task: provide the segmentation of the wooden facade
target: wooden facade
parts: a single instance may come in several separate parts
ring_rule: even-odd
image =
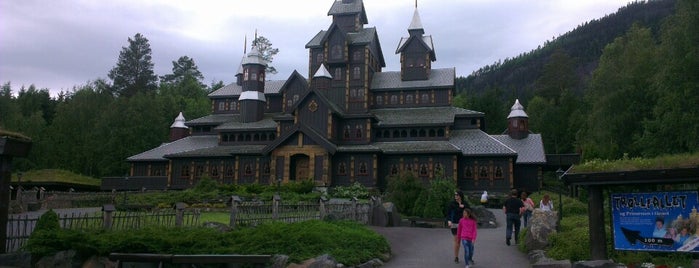
[[[385,64],[376,29],[365,27],[367,20],[362,0],[334,1],[328,14],[334,18],[327,30],[321,31],[307,43],[309,72],[307,79],[295,71],[287,79],[279,81],[260,79],[265,62],[252,51],[244,56],[237,77],[237,81],[210,94],[212,114],[185,122],[190,135],[128,158],[132,167],[130,176],[168,176],[168,188],[180,189],[191,187],[206,176],[222,183],[245,184],[249,183],[272,184],[311,179],[319,186],[336,186],[357,183],[370,187],[384,187],[389,177],[405,172],[413,172],[425,182],[440,176],[453,178],[455,185],[465,190],[507,190],[514,186],[538,189],[541,166],[545,161],[540,135],[529,133],[528,129],[517,129],[501,135],[489,135],[484,132],[484,113],[452,107],[455,73],[453,68],[432,68],[436,58],[431,36],[425,35],[416,9],[406,37],[400,40],[396,54],[400,54],[401,71],[382,71]],[[526,114],[515,118],[526,124]],[[527,157],[519,155],[518,150],[527,151]]]

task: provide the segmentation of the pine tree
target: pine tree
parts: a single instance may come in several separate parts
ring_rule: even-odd
[[[138,32],[133,39],[128,38],[129,47],[122,47],[117,64],[109,73],[108,77],[113,80],[113,93],[119,96],[126,97],[130,97],[139,92],[149,93],[154,92],[157,88],[157,82],[158,78],[154,73],[153,68],[153,64],[151,60],[151,49],[148,40]]]

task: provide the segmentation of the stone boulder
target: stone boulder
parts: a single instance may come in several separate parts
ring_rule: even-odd
[[[387,226],[392,227],[401,225],[401,217],[399,212],[397,208],[394,203],[390,202],[386,202],[382,204],[386,211],[388,220]]]
[[[71,268],[75,266],[80,267],[80,262],[73,259],[76,257],[76,250],[69,250],[67,251],[61,251],[52,256],[47,256],[43,257],[36,263],[34,267],[39,268]]]
[[[371,209],[371,213],[372,213],[371,217],[372,221],[370,224],[373,226],[377,226],[384,227],[388,226],[388,224],[389,220],[387,211],[385,207],[383,206],[373,206]]]
[[[624,268],[627,266],[623,264],[619,264],[609,260],[594,260],[592,261],[584,261],[576,262],[573,266],[573,268]]]
[[[538,250],[545,249],[548,245],[548,237],[551,233],[555,233],[557,228],[558,212],[554,211],[543,211],[539,209],[535,209],[529,222],[524,242],[527,249],[530,250]]]
[[[473,206],[471,208],[478,221],[478,228],[497,228],[497,224],[495,216],[493,212],[488,209],[484,206]]]

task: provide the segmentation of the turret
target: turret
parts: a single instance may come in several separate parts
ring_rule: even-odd
[[[173,123],[170,128],[170,142],[178,140],[186,137],[189,136],[189,129],[185,124],[185,119],[181,111],[178,116],[175,119]]]
[[[428,35],[424,35],[425,31],[422,25],[418,10],[416,5],[412,20],[408,28],[409,36],[401,38],[395,54],[400,54],[401,64],[401,78],[404,81],[419,80],[425,80],[429,79],[431,68],[431,62],[436,61],[432,37]]]
[[[263,118],[266,101],[264,93],[265,79],[265,70],[268,65],[255,45],[253,46],[250,52],[243,60],[241,65],[243,70],[242,80],[242,91],[238,101],[240,101],[241,121],[245,123],[258,121]]]
[[[323,63],[321,65],[316,72],[312,79],[311,84],[312,82],[312,87],[323,90],[326,90],[330,88],[330,84],[332,79],[332,76]]]
[[[511,111],[507,118],[508,118],[508,123],[507,134],[513,139],[522,139],[527,138],[529,133],[528,122],[528,116],[524,110],[524,107],[520,103],[518,99],[516,99],[515,104],[511,107]]]

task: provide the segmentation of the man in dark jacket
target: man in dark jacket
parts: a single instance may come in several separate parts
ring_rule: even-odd
[[[521,222],[520,218],[524,204],[522,200],[518,198],[518,194],[516,190],[512,190],[509,198],[505,201],[503,206],[503,210],[506,215],[506,244],[509,246],[511,243],[512,233],[514,228],[515,243],[518,243],[518,238]]]

